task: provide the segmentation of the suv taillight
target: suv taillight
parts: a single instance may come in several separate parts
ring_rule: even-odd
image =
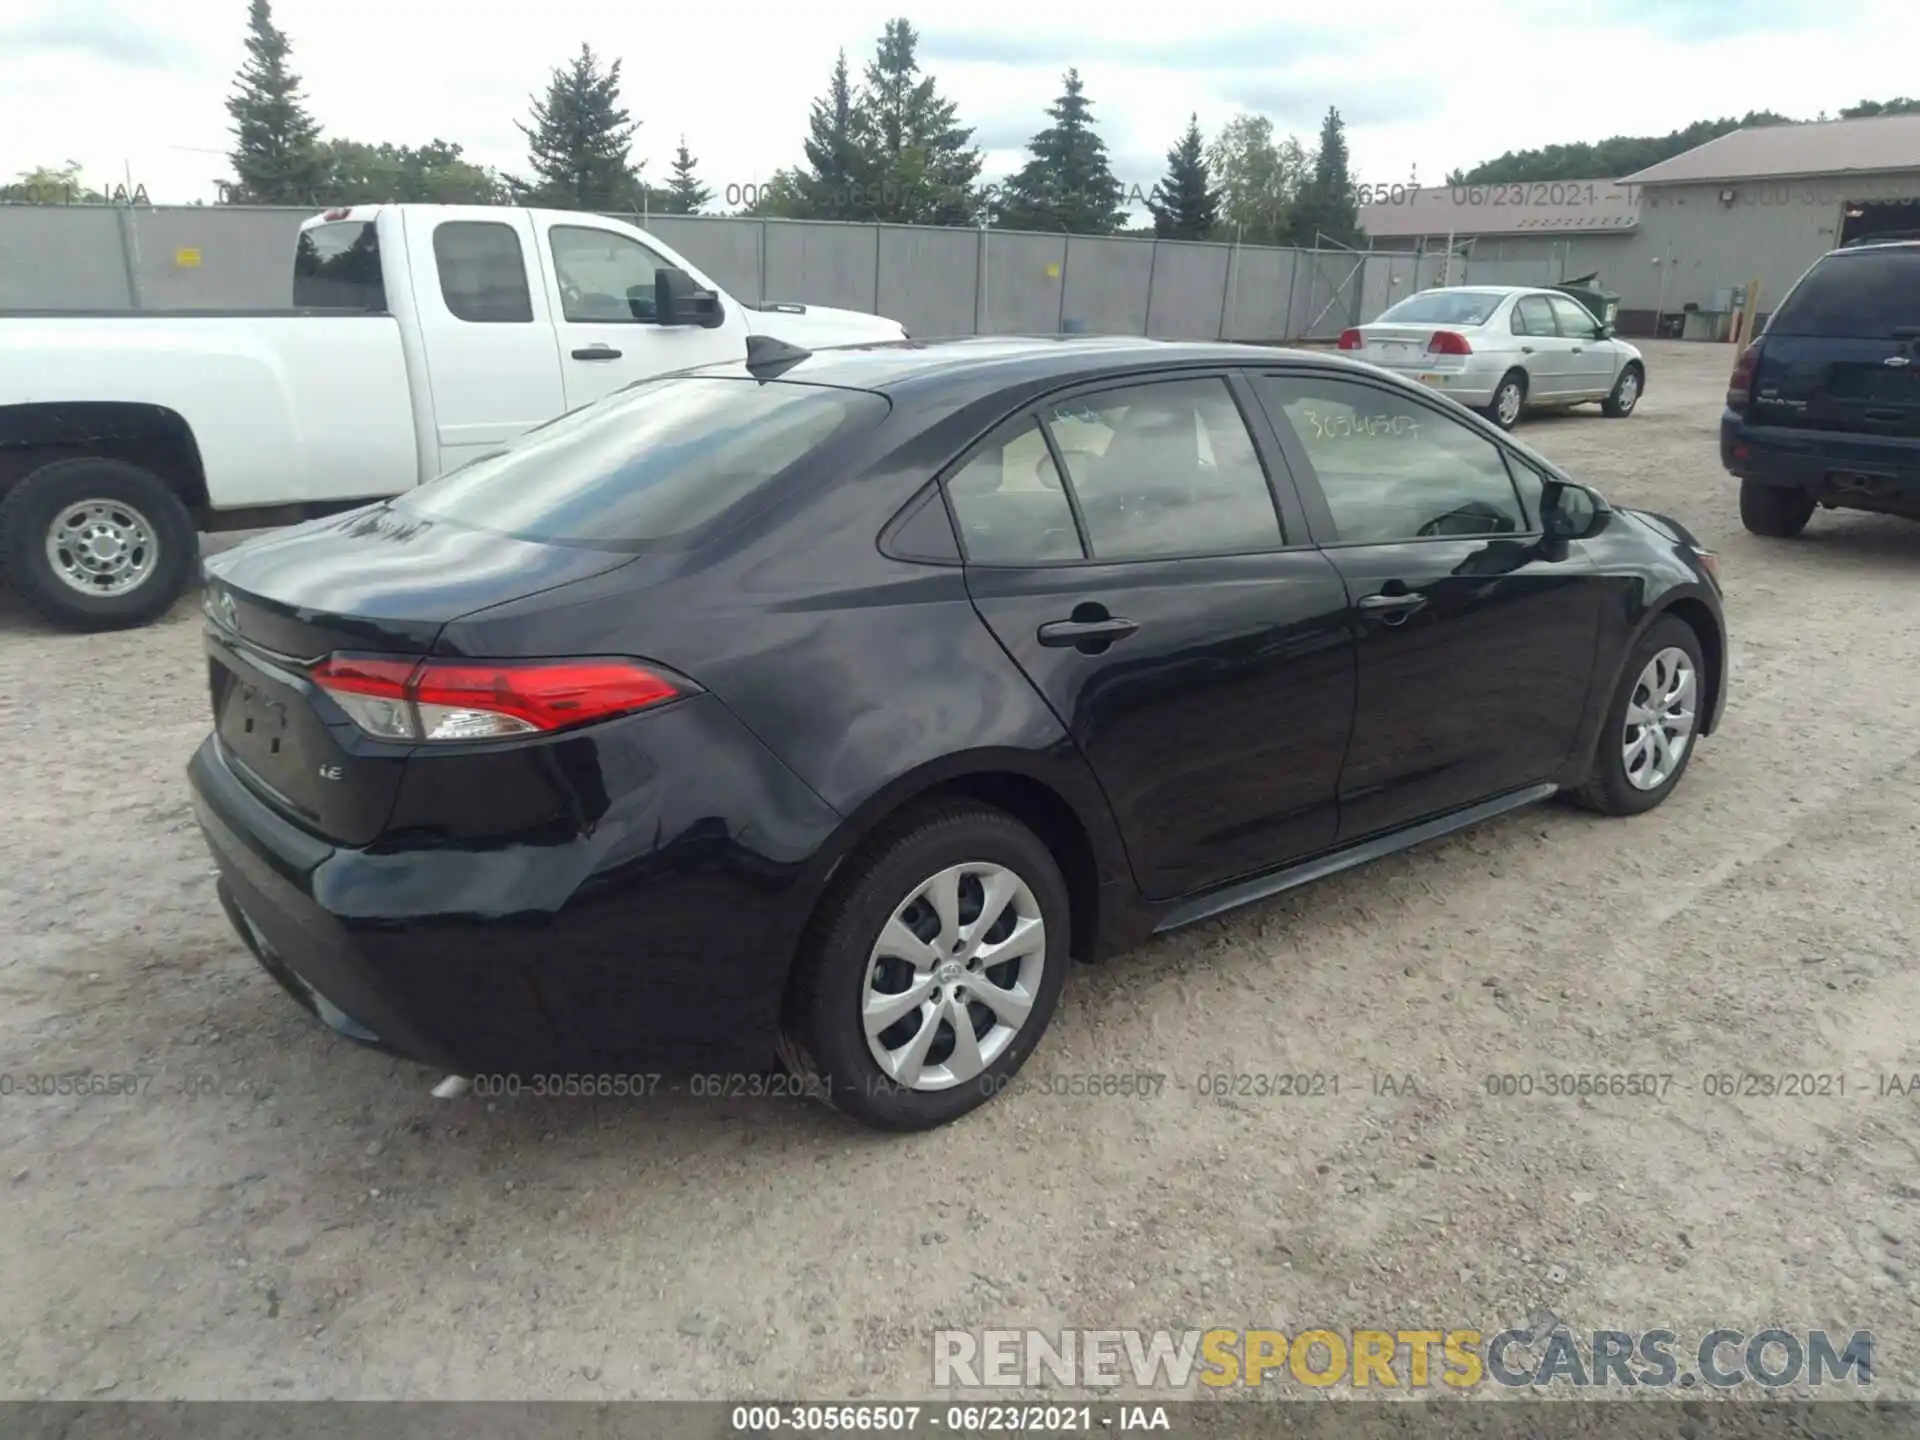
[[[683,683],[631,660],[612,658],[498,662],[401,658],[336,653],[312,669],[311,679],[366,733],[377,738],[410,741],[453,742],[512,737],[565,730],[658,705],[686,693]]]
[[[1347,328],[1342,331],[1338,340],[1338,349],[1343,350],[1359,350],[1364,348],[1364,338],[1360,330],[1355,328]]]
[[[1438,331],[1433,334],[1427,347],[1428,353],[1438,355],[1468,356],[1472,354],[1472,348],[1466,337],[1456,332],[1448,331]]]
[[[1757,340],[1745,347],[1737,359],[1729,381],[1726,402],[1727,408],[1738,414],[1745,412],[1751,399],[1754,378],[1760,353],[1761,342]]]

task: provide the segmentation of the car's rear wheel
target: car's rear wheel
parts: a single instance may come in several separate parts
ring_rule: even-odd
[[[116,459],[88,456],[53,461],[26,475],[0,502],[0,568],[19,601],[48,620],[74,630],[102,630],[146,624],[164,614],[191,578],[199,556],[193,518],[165,481],[148,470]]]
[[[1483,413],[1502,430],[1511,430],[1520,417],[1524,408],[1528,382],[1524,372],[1517,369],[1507,373],[1496,388],[1489,404]]]
[[[1631,414],[1635,408],[1644,388],[1644,378],[1639,365],[1630,363],[1622,371],[1612,391],[1601,403],[1603,415],[1614,418],[1622,418]]]
[[[922,1130],[954,1120],[996,1094],[1022,1065],[1052,1018],[1069,960],[1069,902],[1066,884],[1050,851],[1030,830],[1002,811],[958,802],[918,811],[869,844],[811,925],[787,998],[781,1041],[781,1059],[823,1099],[866,1124],[894,1131]]]
[[[1804,529],[1816,507],[1814,499],[1798,489],[1768,485],[1752,479],[1746,479],[1741,482],[1740,511],[1743,524],[1751,533],[1774,538],[1792,538]]]
[[[1707,691],[1706,672],[1697,635],[1684,621],[1669,616],[1656,621],[1633,648],[1601,729],[1588,781],[1570,797],[1585,807],[1609,815],[1633,815],[1653,809],[1673,791],[1691,758]]]

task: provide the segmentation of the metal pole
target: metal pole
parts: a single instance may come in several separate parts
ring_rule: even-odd
[[[1070,261],[1071,237],[1063,234],[1059,302],[1057,317],[1056,333],[1064,333],[1064,325],[1066,301],[1067,274]]]
[[[883,227],[876,222],[872,227],[875,243],[875,254],[872,314],[879,315],[883,313],[880,299],[882,258],[881,252],[884,235]]]
[[[1160,241],[1157,237],[1151,241],[1150,261],[1145,311],[1143,317],[1142,336],[1151,335],[1151,313],[1155,274],[1157,266],[1157,252]]]
[[[979,329],[982,334],[989,333],[990,315],[990,221],[983,217],[981,230],[980,261],[980,270],[983,319]]]

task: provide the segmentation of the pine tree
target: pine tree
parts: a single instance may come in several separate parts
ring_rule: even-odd
[[[250,0],[246,60],[237,74],[237,91],[226,101],[237,145],[229,155],[237,178],[226,194],[236,203],[308,205],[316,203],[327,165],[319,150],[320,127],[304,107],[299,78],[289,67],[290,44],[285,34],[274,25],[269,0]]]
[[[1167,152],[1168,170],[1147,203],[1154,217],[1154,234],[1165,239],[1202,240],[1212,234],[1219,220],[1219,197],[1212,185],[1201,132],[1194,114],[1182,139]]]
[[[978,209],[977,179],[984,157],[971,143],[973,130],[956,123],[956,103],[939,97],[933,77],[922,75],[915,57],[918,36],[907,19],[888,20],[874,59],[866,67],[864,88],[856,107],[862,139],[871,146],[877,163],[878,203],[867,218],[906,224],[948,225],[969,223]]]
[[[712,198],[711,189],[699,181],[696,172],[696,164],[682,135],[672,164],[664,208],[667,213],[690,215],[700,214]]]
[[[827,93],[812,103],[808,137],[804,143],[806,166],[797,174],[797,211],[812,218],[853,220],[872,218],[880,201],[879,187],[875,184],[878,159],[850,78],[844,49],[837,56]]]
[[[1292,240],[1295,245],[1312,246],[1323,240],[1350,246],[1359,244],[1360,234],[1355,191],[1350,174],[1343,122],[1336,107],[1330,107],[1324,120],[1312,172],[1295,209]]]
[[[591,47],[583,42],[578,56],[566,67],[553,69],[545,101],[532,100],[532,125],[516,123],[529,142],[530,180],[508,179],[514,193],[524,202],[569,209],[606,210],[637,208],[641,167],[630,161],[631,140],[639,125],[619,103],[621,62],[616,59],[603,71]]]
[[[1009,228],[1087,234],[1109,234],[1126,219],[1120,204],[1123,192],[1108,163],[1106,145],[1091,125],[1091,106],[1076,68],[1066,71],[1063,93],[1046,111],[1054,123],[1029,140],[1030,161],[1007,183],[1000,205],[1000,221]]]

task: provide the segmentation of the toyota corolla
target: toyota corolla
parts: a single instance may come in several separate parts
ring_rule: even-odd
[[[980,339],[816,353],[759,343],[747,361],[649,382],[608,397],[407,496],[258,539],[208,561],[205,636],[214,727],[189,769],[227,915],[262,967],[337,1032],[461,1075],[790,1069],[851,1116],[893,1130],[939,1125],[993,1096],[1041,1041],[1071,965],[1557,794],[1615,816],[1648,811],[1670,795],[1724,706],[1727,647],[1715,561],[1677,521],[1613,506],[1526,446],[1420,386],[1331,354],[1134,340]]]

